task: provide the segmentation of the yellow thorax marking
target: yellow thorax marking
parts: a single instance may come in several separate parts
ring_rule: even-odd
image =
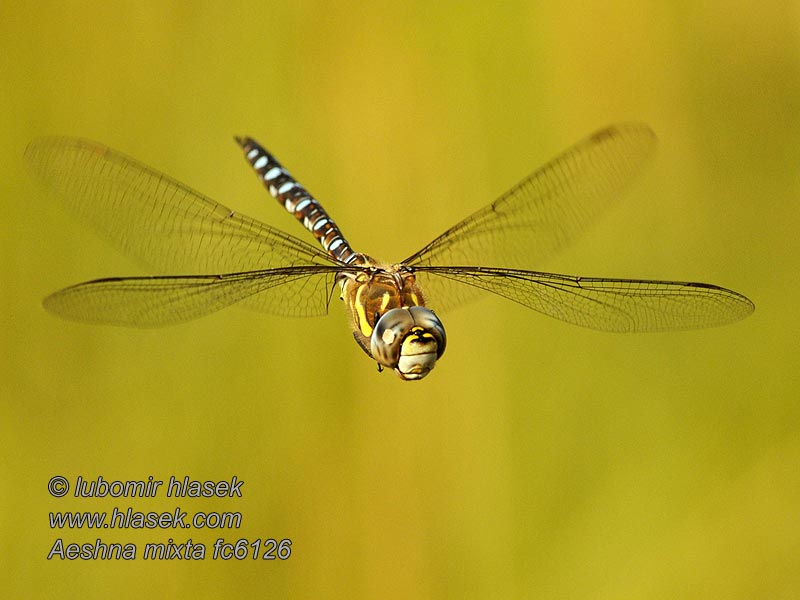
[[[370,337],[372,333],[372,327],[370,326],[365,313],[365,307],[361,299],[363,291],[368,286],[364,285],[359,285],[357,291],[355,301],[355,309],[358,322],[358,326],[360,330],[366,337]]]
[[[385,292],[382,296],[381,306],[380,308],[380,312],[382,315],[388,305],[391,298],[389,292]]]

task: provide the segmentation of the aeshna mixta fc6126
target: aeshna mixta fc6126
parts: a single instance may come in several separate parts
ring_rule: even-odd
[[[680,330],[716,326],[742,319],[755,310],[752,302],[737,292],[704,283],[584,277],[527,270],[576,236],[623,191],[653,152],[656,138],[646,125],[631,123],[601,129],[530,175],[494,202],[461,221],[402,262],[388,265],[353,250],[321,205],[264,148],[250,138],[237,139],[245,155],[272,196],[316,237],[322,249],[221,205],[165,175],[101,145],[79,139],[48,137],[30,143],[25,156],[37,177],[45,182],[74,212],[128,252],[163,272],[184,274],[98,279],[63,289],[46,298],[43,306],[62,317],[95,323],[142,327],[163,326],[193,319],[237,303],[284,316],[325,315],[333,287],[338,285],[352,322],[354,337],[362,349],[382,367],[394,369],[403,380],[419,380],[428,374],[446,349],[445,328],[428,303],[439,311],[468,299],[476,290],[486,290],[563,321],[590,328],[616,332]]]

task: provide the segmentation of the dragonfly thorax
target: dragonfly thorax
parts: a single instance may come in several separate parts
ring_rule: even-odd
[[[429,309],[425,307],[422,293],[411,270],[400,265],[374,266],[375,262],[367,259],[368,269],[355,273],[346,273],[341,281],[342,295],[351,316],[355,339],[365,352],[378,362],[380,366],[394,369],[401,378],[409,380],[420,379],[427,375],[444,352],[446,341],[444,328],[437,316]]]

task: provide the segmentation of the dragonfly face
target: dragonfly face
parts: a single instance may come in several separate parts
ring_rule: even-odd
[[[464,219],[399,264],[385,265],[353,250],[324,208],[257,141],[237,138],[244,155],[272,197],[315,237],[319,245],[313,245],[227,208],[159,172],[99,144],[72,138],[42,138],[31,143],[24,154],[33,171],[69,208],[129,253],[168,275],[98,279],[69,287],[46,297],[45,308],[64,317],[94,323],[142,327],[163,326],[194,319],[236,303],[286,317],[326,315],[331,288],[339,283],[358,345],[382,367],[391,368],[405,381],[425,378],[446,349],[444,326],[426,302],[440,311],[463,302],[482,289],[571,324],[611,332],[642,332],[705,328],[734,322],[754,312],[753,302],[737,292],[706,283],[574,276],[531,270],[533,266],[551,256],[586,229],[623,192],[655,150],[655,135],[645,124],[629,123],[607,127],[589,136],[528,176],[492,203]]]
[[[433,368],[436,362],[443,354],[446,344],[446,336],[443,325],[432,310],[420,306],[413,306],[392,309],[385,313],[378,321],[371,337],[370,344],[371,355],[382,365],[395,369],[402,380],[418,380],[426,376]]]
[[[382,367],[393,369],[401,379],[408,380],[422,379],[431,371],[445,350],[446,336],[443,325],[433,311],[425,307],[423,295],[412,272],[401,265],[381,266],[365,255],[359,255],[359,261],[372,269],[352,274],[342,273],[341,279],[342,297],[351,316],[354,337],[363,350]]]

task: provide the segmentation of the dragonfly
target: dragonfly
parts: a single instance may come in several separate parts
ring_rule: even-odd
[[[622,123],[598,130],[529,175],[492,203],[460,221],[400,263],[386,263],[354,250],[324,208],[266,149],[249,137],[235,139],[266,190],[317,239],[317,246],[230,209],[166,175],[101,144],[77,138],[47,137],[31,141],[24,156],[33,173],[66,207],[128,253],[150,265],[162,275],[101,278],[64,288],[45,298],[43,307],[61,317],[90,323],[140,327],[158,327],[188,321],[236,304],[283,316],[306,317],[326,314],[336,289],[348,312],[355,341],[380,369],[392,369],[402,380],[420,380],[430,373],[446,349],[446,333],[438,313],[468,301],[485,290],[541,313],[578,326],[610,332],[644,332],[695,329],[724,325],[747,317],[754,309],[753,303],[740,293],[708,283],[576,276],[533,270],[529,267],[554,255],[583,231],[625,191],[655,151],[656,136],[645,123]],[[382,217],[372,226],[402,227]]]

